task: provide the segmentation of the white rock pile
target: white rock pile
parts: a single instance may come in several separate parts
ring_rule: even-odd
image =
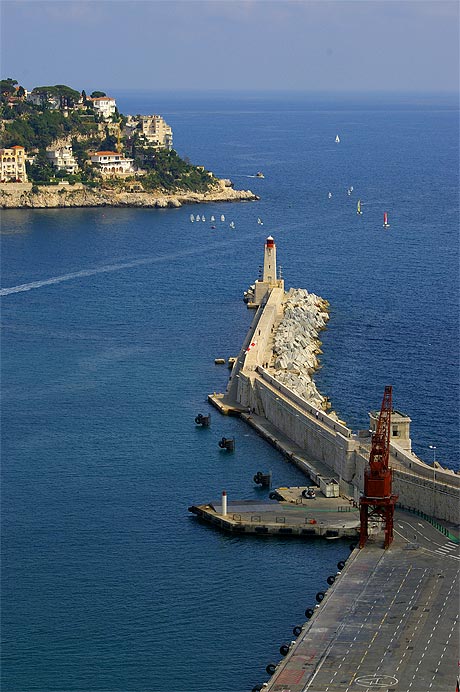
[[[312,376],[319,366],[317,355],[321,353],[318,335],[320,331],[324,329],[329,318],[328,311],[328,302],[320,297],[303,289],[291,289],[287,292],[284,307],[284,316],[278,327],[274,336],[274,368],[273,377],[295,393],[305,399],[313,406],[319,409],[326,410],[328,406],[328,399],[320,394],[313,381]]]

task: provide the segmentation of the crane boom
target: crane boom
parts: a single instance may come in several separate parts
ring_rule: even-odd
[[[369,462],[369,467],[365,469],[364,484],[364,493],[360,500],[360,516],[361,520],[360,537],[360,548],[364,547],[368,537],[368,529],[369,517],[384,523],[385,531],[385,540],[384,547],[388,548],[393,539],[393,526],[394,506],[398,496],[392,494],[392,471],[389,467],[392,400],[392,386],[386,386],[384,392],[381,408],[376,430],[373,434]]]

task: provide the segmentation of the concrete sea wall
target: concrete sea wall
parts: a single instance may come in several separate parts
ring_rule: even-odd
[[[332,412],[326,413],[325,397],[316,395],[316,389],[307,390],[302,386],[293,388],[292,379],[286,378],[289,384],[282,382],[276,364],[279,355],[274,350],[277,331],[282,321],[287,303],[292,317],[295,307],[281,288],[274,288],[257,311],[233,369],[225,397],[227,401],[262,416],[286,436],[304,450],[309,457],[325,464],[339,483],[341,492],[354,498],[357,503],[364,488],[364,471],[368,466],[371,440],[368,431],[354,432]],[[398,502],[407,507],[448,522],[458,524],[460,500],[460,476],[450,470],[431,467],[392,440],[390,464],[393,469],[394,490],[399,496]],[[310,345],[300,344],[309,353],[314,353],[317,348],[317,336],[312,332]],[[318,302],[315,306],[319,316],[324,310],[324,303]],[[312,393],[309,400],[298,392],[303,388]],[[284,370],[291,376],[300,370],[295,366]]]

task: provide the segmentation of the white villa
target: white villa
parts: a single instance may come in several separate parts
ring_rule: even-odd
[[[91,155],[91,162],[99,168],[103,175],[110,175],[114,176],[126,174],[130,174],[135,172],[133,165],[133,159],[125,158],[122,154],[111,151],[99,151]]]
[[[87,100],[92,106],[96,113],[102,116],[105,120],[109,120],[116,111],[116,102],[113,98],[105,96],[105,97],[86,98]]]
[[[65,145],[55,149],[48,149],[46,152],[46,156],[57,169],[58,170],[62,170],[69,174],[75,174],[78,170],[78,165],[73,155],[72,146],[70,145]]]

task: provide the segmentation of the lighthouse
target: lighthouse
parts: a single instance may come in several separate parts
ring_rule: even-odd
[[[266,294],[276,287],[284,288],[284,283],[283,279],[278,278],[277,271],[276,249],[276,245],[273,237],[271,235],[265,240],[264,253],[264,258],[262,278],[255,282],[255,290],[254,303],[260,305]]]

